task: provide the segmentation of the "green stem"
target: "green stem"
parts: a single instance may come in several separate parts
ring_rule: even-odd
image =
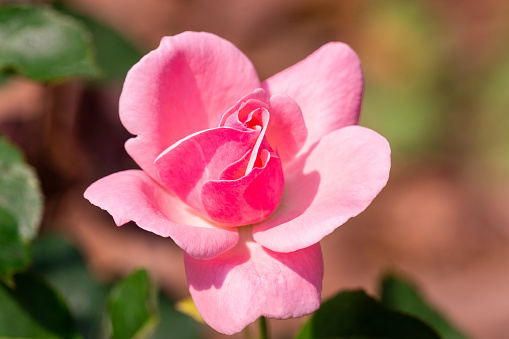
[[[253,339],[252,333],[248,325],[246,328],[244,328],[243,332],[245,339]]]
[[[260,337],[260,339],[269,339],[267,322],[266,318],[262,316],[262,317],[259,318]]]

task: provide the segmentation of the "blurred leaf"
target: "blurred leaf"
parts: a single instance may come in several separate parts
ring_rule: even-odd
[[[83,19],[85,24],[93,35],[94,39],[94,43],[97,53],[98,62],[101,68],[105,72],[107,79],[119,79],[123,80],[130,68],[142,58],[143,54],[129,43],[122,37],[119,34],[107,27],[87,18],[88,19]]]
[[[394,90],[409,87],[417,87],[433,86],[440,75],[441,44],[445,44],[440,39],[440,27],[427,6],[421,2],[401,0],[386,0],[373,3],[364,13],[366,23],[359,27],[362,38],[359,42],[359,51],[363,62],[363,66],[372,80]]]
[[[42,208],[43,200],[38,181],[35,173],[32,168],[25,163],[21,152],[0,136],[0,207],[13,216],[17,223],[22,240],[26,242],[32,240],[37,233],[42,215]]]
[[[158,320],[157,316],[154,289],[145,270],[139,270],[123,280],[114,286],[110,294],[108,305],[109,314],[113,333],[111,338],[116,339],[146,338],[151,334]]]
[[[440,32],[440,27],[425,4],[419,2],[400,0],[388,0],[373,3],[366,12],[366,24],[361,27],[360,33],[362,37],[359,42],[359,50],[365,76],[365,89],[361,119],[361,124],[372,128],[389,140],[395,161],[401,157],[420,157],[424,154],[442,151],[448,112],[444,105],[444,92],[436,92],[444,78],[443,59],[443,48],[446,44]]]
[[[30,250],[26,244],[22,240],[19,233],[17,223],[13,216],[0,207],[0,280],[12,286],[12,274],[25,268],[30,263]]]
[[[391,308],[414,316],[424,321],[435,329],[443,339],[465,339],[466,337],[453,327],[435,310],[426,304],[413,286],[404,281],[389,275],[382,280],[381,299],[382,303]]]
[[[59,295],[47,284],[34,276],[25,274],[14,276],[15,286],[13,289],[9,289],[4,285],[0,285],[0,337],[5,338],[18,338],[29,339],[33,338],[58,339],[76,339],[80,337],[75,330],[73,320],[65,304]]]
[[[4,73],[0,72],[0,86],[4,85],[5,84],[6,84],[9,79],[9,75]]]
[[[403,155],[407,157],[417,156],[440,149],[442,137],[443,116],[440,115],[440,106],[430,93],[411,88],[395,91],[388,89],[383,86],[372,86],[367,80],[366,93],[363,105],[363,114],[361,118],[361,124],[371,128],[385,136],[391,145],[391,149],[395,155]]]
[[[198,322],[203,323],[205,323],[203,319],[199,313],[196,307],[192,298],[188,296],[188,298],[178,301],[175,306],[175,309],[182,313],[187,315],[194,319]]]
[[[166,339],[170,338],[187,339],[196,339],[200,338],[199,326],[197,322],[187,315],[181,313],[175,309],[170,301],[170,300],[160,292],[158,300],[159,316],[161,320],[157,326],[157,327],[150,339]],[[172,336],[168,336],[170,332]]]
[[[480,101],[476,121],[476,129],[472,137],[475,143],[476,159],[481,159],[495,169],[501,170],[504,176],[509,170],[509,133],[507,133],[507,126],[509,126],[509,115],[507,114],[509,103],[509,97],[507,89],[509,86],[509,48],[499,56],[500,62],[493,63],[491,70],[486,72],[486,79],[478,86],[480,87],[478,92]]]
[[[33,255],[33,259],[32,270],[44,277],[65,299],[75,319],[77,329],[85,338],[92,339],[99,338],[101,321],[106,308],[107,290],[107,286],[102,285],[92,277],[80,253],[68,242],[60,236],[47,234],[37,238],[32,245]]]
[[[367,295],[362,290],[341,292],[321,305],[320,309],[306,322],[297,338],[302,339],[337,338],[378,338],[405,339],[409,338],[416,339],[433,339],[440,338],[430,327],[415,318],[390,309]]]
[[[16,302],[9,293],[8,289],[4,286],[0,286],[0,337],[5,338],[34,338],[57,339],[57,336],[49,332],[40,325]]]
[[[13,71],[27,77],[41,81],[54,81],[73,76],[81,76],[94,77],[99,75],[99,71],[94,59],[91,38],[82,25],[72,18],[46,7],[37,7],[25,5],[5,5],[0,7],[0,39],[2,46],[0,50],[0,72]]]
[[[84,24],[92,35],[98,63],[105,75],[107,80],[124,79],[129,69],[142,58],[144,54],[114,30],[88,17],[75,13],[60,3],[55,6],[59,11],[72,16]]]

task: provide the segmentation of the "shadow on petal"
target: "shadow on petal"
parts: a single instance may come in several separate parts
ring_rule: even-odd
[[[277,219],[278,224],[286,223],[296,218],[304,213],[310,206],[317,195],[321,180],[319,172],[315,170],[308,173],[304,173],[304,169],[307,159],[318,143],[315,143],[308,151],[297,158],[285,169],[285,184],[282,197],[279,205],[275,212],[266,220],[269,222],[273,219]],[[256,224],[254,230],[258,230]]]

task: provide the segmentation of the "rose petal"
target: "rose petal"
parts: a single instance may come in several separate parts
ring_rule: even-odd
[[[190,293],[200,314],[209,325],[219,332],[230,335],[240,331],[261,316],[283,319],[293,317],[299,317],[313,312],[319,307],[323,270],[322,256],[319,244],[291,253],[278,253],[266,249],[250,239],[250,228],[241,230],[241,239],[235,248],[216,258],[209,260],[197,260],[185,255],[184,260]]]
[[[231,43],[212,34],[204,33],[186,32],[175,36],[163,38],[159,47],[142,58],[129,72],[125,81],[119,105],[121,121],[130,133],[137,135],[126,143],[126,149],[130,155],[149,175],[158,181],[157,171],[153,163],[159,154],[177,141],[192,133],[214,126],[224,112],[232,106],[242,97],[261,86],[254,67],[248,58]]]
[[[248,165],[250,160],[252,151],[250,149],[242,158],[226,167],[219,175],[219,180],[235,180],[240,178],[244,176]]]
[[[231,127],[242,130],[246,129],[243,122],[240,121],[239,114],[243,117],[248,113],[254,111],[258,108],[263,108],[269,112],[270,119],[267,128],[266,135],[268,142],[272,149],[277,149],[278,154],[283,164],[287,163],[294,158],[305,142],[307,135],[307,131],[302,113],[297,103],[285,94],[276,94],[269,98],[264,89],[257,89],[243,98],[239,102],[224,114],[219,125]]]
[[[303,151],[305,151],[323,136],[332,131],[348,125],[354,125],[358,123],[363,89],[363,78],[359,58],[349,46],[338,42],[326,44],[305,59],[291,67],[267,79],[262,85],[270,95],[281,93],[287,95],[296,101],[302,111],[307,129],[308,135]]]
[[[390,148],[386,139],[370,129],[357,126],[349,126],[333,132],[323,138],[308,154],[304,154],[293,163],[291,167],[285,170],[285,184],[283,196],[278,208],[269,219],[254,226],[253,235],[255,241],[272,250],[280,252],[289,252],[304,248],[316,243],[350,218],[357,215],[366,208],[385,185],[388,179],[390,167]]]
[[[252,130],[242,131],[227,127],[220,127],[195,133],[181,140],[163,152],[155,162],[162,182],[167,188],[190,206],[203,215],[208,216],[202,204],[201,193],[202,187],[207,181],[219,179],[221,173],[226,167],[242,158],[248,151],[252,149],[260,132]]]
[[[204,184],[201,192],[201,196],[204,208],[210,218],[214,221],[226,226],[240,226],[255,223],[265,219],[275,210],[278,205],[282,195],[284,182],[280,159],[275,155],[270,155],[268,151],[264,149],[261,156],[266,158],[263,167],[256,167],[248,174],[236,180],[213,180]]]
[[[240,122],[236,113],[249,102],[254,102],[258,104],[253,109],[253,110],[257,108],[268,108],[268,101],[269,99],[264,89],[259,88],[248,94],[238,101],[236,104],[223,114],[219,123],[218,126],[227,126],[232,127],[238,129],[244,129],[242,122]],[[228,123],[226,122],[233,119],[233,123]]]
[[[114,173],[95,182],[85,191],[84,195],[91,203],[108,211],[113,217],[118,227],[132,220],[140,227],[163,237],[171,237],[175,242],[179,246],[191,256],[200,259],[207,259],[212,258],[232,248],[237,243],[239,236],[237,230],[219,228],[192,213],[189,208],[178,199],[170,194],[141,170],[129,170],[122,172]]]
[[[307,130],[301,110],[295,101],[286,95],[282,94],[277,94],[270,97],[270,119],[266,135],[268,141],[272,148],[277,150],[278,154],[281,159],[283,166],[291,161],[303,146],[307,137]]]

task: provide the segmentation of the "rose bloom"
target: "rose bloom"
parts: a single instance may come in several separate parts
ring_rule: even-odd
[[[363,88],[363,78],[358,57],[347,45],[337,42],[327,44],[299,63],[261,82],[250,60],[230,42],[209,33],[186,32],[175,36],[163,38],[159,47],[142,58],[127,74],[119,103],[120,119],[125,128],[135,136],[126,142],[126,150],[141,168],[112,174],[95,182],[84,193],[91,203],[108,211],[119,226],[133,220],[139,227],[163,237],[169,237],[184,250],[185,269],[190,293],[201,316],[211,327],[225,334],[237,333],[260,316],[284,319],[309,314],[319,308],[323,273],[323,263],[319,241],[349,219],[363,211],[386,184],[390,167],[390,148],[386,139],[370,129],[358,126]]]

